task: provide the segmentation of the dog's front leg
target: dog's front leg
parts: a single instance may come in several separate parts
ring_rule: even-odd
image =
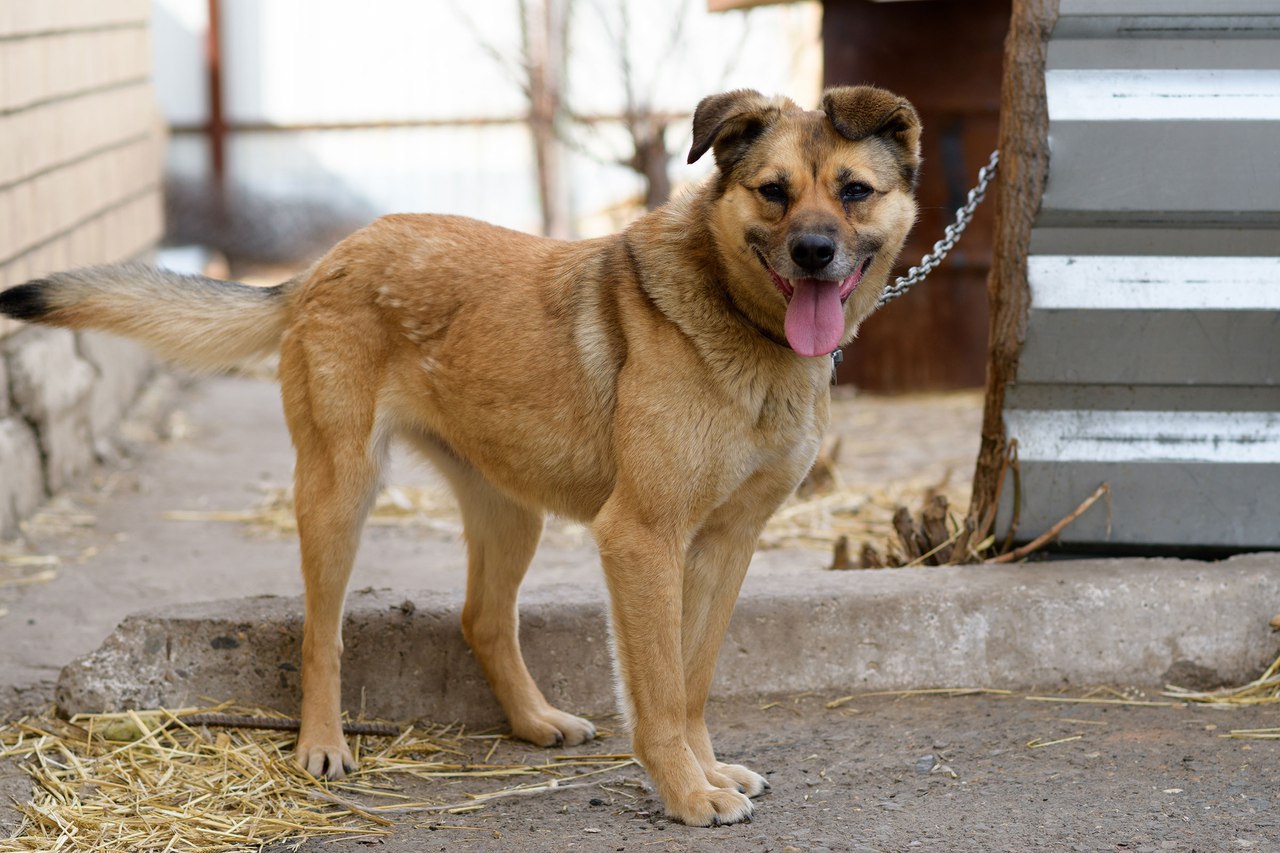
[[[705,709],[720,649],[748,566],[767,516],[760,513],[759,508],[773,505],[768,503],[752,504],[756,517],[744,516],[733,502],[717,510],[699,532],[689,549],[683,581],[682,641],[686,696],[686,737],[711,785],[736,788],[750,797],[758,796],[771,787],[764,777],[744,766],[720,762],[715,754],[705,720]]]
[[[681,632],[683,602],[682,583],[685,538],[677,527],[635,512],[615,494],[597,519],[596,531],[611,599],[612,624],[624,706],[630,718],[633,750],[654,781],[669,816],[690,825],[703,826],[740,822],[752,814],[752,803],[739,789],[712,786],[686,736],[687,707]]]

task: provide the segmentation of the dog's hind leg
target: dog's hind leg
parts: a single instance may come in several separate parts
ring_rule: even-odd
[[[595,728],[589,721],[556,709],[547,701],[526,668],[519,643],[517,593],[542,534],[543,515],[518,503],[491,486],[476,470],[454,456],[443,460],[438,452],[430,454],[450,482],[459,501],[468,549],[468,569],[466,595],[462,616],[462,630],[505,713],[515,736],[540,746],[577,745],[595,737]]]
[[[286,417],[296,449],[295,496],[305,594],[305,615],[302,650],[302,708],[296,760],[312,776],[337,779],[355,766],[341,728],[340,660],[343,648],[341,626],[345,594],[364,522],[374,499],[387,444],[386,432],[376,425],[376,354],[344,339],[324,350],[309,350],[299,340],[286,337],[280,368]],[[342,351],[341,358],[327,355]]]

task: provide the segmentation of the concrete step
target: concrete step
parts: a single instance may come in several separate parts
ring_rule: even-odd
[[[817,691],[847,693],[934,687],[1053,688],[1104,683],[1158,686],[1175,679],[1241,684],[1255,677],[1278,653],[1267,623],[1280,606],[1280,554],[1250,554],[1219,562],[1142,559],[1061,561],[1019,566],[982,566],[815,573],[798,576],[770,574],[748,579],[720,657],[714,692],[722,697]],[[98,650],[66,666],[57,685],[58,704],[70,713],[159,706],[178,707],[232,699],[288,710],[298,707],[302,604],[298,598],[266,596],[167,607],[128,617]],[[473,727],[498,723],[502,715],[459,632],[461,593],[362,591],[349,595],[345,626],[343,708],[393,720],[464,721]],[[607,714],[616,708],[605,603],[597,590],[574,585],[535,586],[521,601],[521,638],[529,668],[552,703],[576,713]]]

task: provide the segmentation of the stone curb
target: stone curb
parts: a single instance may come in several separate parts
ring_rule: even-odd
[[[1106,683],[1160,686],[1170,679],[1245,683],[1275,657],[1278,644],[1266,627],[1280,605],[1280,554],[1250,554],[1215,563],[1159,559],[1081,560],[1008,567],[952,567],[813,574],[799,586],[794,575],[748,578],[720,658],[714,694],[726,698],[814,691],[835,694],[937,687],[1048,688]],[[99,649],[64,668],[57,687],[58,705],[69,713],[161,706],[178,707],[234,698],[290,711],[298,703],[301,600],[259,596],[140,613],[125,620]],[[461,720],[475,727],[500,722],[500,711],[457,629],[462,596],[365,590],[349,596],[345,627],[344,708],[387,719]],[[522,642],[531,671],[552,703],[577,713],[608,714],[616,708],[605,605],[596,595],[570,586],[538,587],[521,600]]]

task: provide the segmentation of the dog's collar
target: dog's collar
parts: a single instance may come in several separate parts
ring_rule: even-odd
[[[739,307],[733,297],[732,293],[727,288],[723,291],[726,302],[733,312],[740,318],[743,323],[753,329],[763,337],[775,345],[792,352],[795,352],[786,340],[775,335],[769,330],[757,323],[744,311]]]
[[[768,330],[752,320],[747,314],[738,307],[731,294],[726,289],[725,294],[726,302],[742,321],[772,343],[791,352],[795,351],[785,339],[781,339]],[[837,369],[843,361],[843,352],[841,348],[837,348],[829,354],[831,361],[831,384],[835,385],[837,381]]]

